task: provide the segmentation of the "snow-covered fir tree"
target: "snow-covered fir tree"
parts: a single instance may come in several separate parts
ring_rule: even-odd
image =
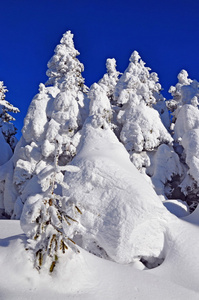
[[[150,73],[150,68],[145,67],[145,63],[141,59],[137,51],[134,51],[130,58],[130,63],[127,69],[121,77],[116,86],[114,95],[117,102],[122,107],[118,115],[118,119],[122,126],[120,137],[126,148],[130,153],[134,151],[139,152],[146,150],[150,151],[153,150],[162,143],[171,143],[171,137],[163,125],[158,112],[152,107],[158,102],[164,99],[160,92],[161,90],[161,86],[158,81],[157,73]]]
[[[19,111],[19,109],[15,107],[11,104],[5,99],[6,97],[5,95],[8,90],[7,89],[4,85],[3,81],[0,81],[0,128],[6,141],[9,145],[13,152],[17,142],[15,135],[17,131],[17,130],[12,122],[13,121],[16,119],[14,117],[10,115],[10,111],[12,113],[18,113]]]
[[[183,171],[182,175],[178,180],[179,187],[178,190],[179,196],[185,200],[191,205],[193,204],[193,206],[198,203],[199,195],[199,168],[198,164],[199,156],[199,96],[199,83],[195,80],[191,80],[188,76],[187,71],[183,70],[178,74],[178,82],[175,86],[171,86],[169,90],[173,98],[168,104],[169,108],[173,111],[172,129],[175,142],[175,148],[180,158],[181,162],[183,166]],[[175,194],[177,189],[174,189]],[[180,195],[180,189],[182,193]]]
[[[58,165],[65,165],[73,158],[76,153],[76,148],[79,142],[80,134],[79,132],[85,119],[88,114],[88,99],[86,94],[87,88],[84,84],[84,80],[81,74],[83,70],[83,66],[76,57],[80,53],[74,48],[73,35],[69,30],[63,36],[59,44],[55,49],[55,53],[48,63],[48,67],[47,74],[49,78],[46,84],[40,84],[39,93],[33,98],[24,121],[24,126],[22,130],[22,137],[18,144],[12,160],[13,176],[9,179],[14,190],[8,191],[4,191],[7,195],[4,206],[7,213],[16,218],[20,217],[22,207],[28,197],[40,193],[45,193],[47,188],[44,181],[39,181],[39,176],[46,167],[53,165],[57,142],[59,146],[59,158]]]
[[[121,108],[117,117],[118,121],[121,125],[120,139],[129,153],[132,161],[137,168],[143,173],[147,173],[152,179],[152,181],[158,194],[164,194],[164,184],[169,180],[171,180],[172,175],[181,172],[177,155],[173,152],[172,143],[173,139],[168,131],[169,125],[169,116],[164,97],[161,95],[161,87],[156,73],[150,72],[150,68],[146,67],[138,52],[134,51],[131,56],[129,66],[119,80],[115,88],[114,96],[117,103]],[[169,163],[161,169],[162,175],[161,181],[156,171],[159,170],[162,158]],[[164,149],[157,151],[161,145],[164,145]],[[173,168],[166,168],[169,164]]]
[[[78,167],[70,166],[59,167],[59,154],[61,149],[59,144],[57,141],[54,159],[54,165],[48,166],[42,171],[39,177],[41,181],[45,181],[46,191],[42,194],[38,194],[28,197],[25,203],[21,219],[21,226],[28,238],[28,241],[26,250],[31,251],[33,262],[34,260],[34,267],[38,270],[44,267],[52,273],[59,259],[60,255],[65,254],[69,248],[76,252],[80,251],[76,247],[74,242],[70,237],[70,227],[72,222],[78,222],[74,219],[75,215],[75,212],[81,214],[80,209],[73,203],[68,203],[67,198],[56,193],[57,184],[58,184],[65,188],[68,188],[67,184],[63,182],[63,171],[74,172],[79,172]],[[73,210],[73,216],[69,216],[67,213],[67,206],[70,206],[70,211]]]
[[[11,104],[5,99],[5,95],[8,90],[7,89],[4,85],[3,81],[0,81],[0,167],[0,217],[2,217],[2,213],[3,214],[5,218],[4,205],[4,199],[5,181],[6,181],[8,177],[12,176],[12,170],[10,173],[7,164],[7,161],[10,165],[9,161],[13,154],[13,152],[17,142],[17,140],[15,136],[17,130],[12,122],[13,121],[15,120],[13,116],[10,115],[10,113],[15,113],[19,112],[19,109],[15,107]],[[10,182],[10,187],[8,186],[9,189],[12,189],[13,182]]]

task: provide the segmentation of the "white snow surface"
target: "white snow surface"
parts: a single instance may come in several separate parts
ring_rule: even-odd
[[[125,299],[126,300],[136,299],[143,300],[148,299],[161,300],[186,300],[188,299],[195,300],[199,299],[198,276],[199,276],[198,251],[199,244],[198,239],[199,229],[198,224],[199,214],[197,210],[194,214],[189,216],[189,221],[197,224],[193,225],[185,221],[178,221],[177,219],[169,224],[169,229],[176,233],[167,245],[167,255],[162,265],[154,269],[148,270],[139,262],[127,264],[119,264],[99,258],[91,254],[80,248],[80,254],[75,254],[69,251],[59,259],[60,261],[52,275],[47,274],[45,269],[40,273],[33,268],[30,253],[25,250],[26,238],[20,227],[19,221],[15,220],[0,220],[0,299],[4,300],[51,299],[56,299],[60,297],[67,300],[75,299],[80,300],[100,300],[104,299],[115,300]]]

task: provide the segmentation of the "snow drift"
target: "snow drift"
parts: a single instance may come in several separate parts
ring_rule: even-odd
[[[168,222],[175,218],[166,209],[161,202],[151,186],[137,170],[130,161],[129,156],[124,147],[117,139],[113,132],[109,128],[105,129],[99,128],[93,128],[91,124],[91,118],[89,118],[82,130],[82,137],[77,155],[71,164],[78,166],[81,171],[76,173],[66,173],[65,180],[70,188],[64,191],[64,195],[67,196],[68,202],[76,203],[82,212],[79,222],[71,232],[71,237],[78,241],[80,246],[98,255],[101,251],[101,256],[106,257],[106,255],[111,259],[120,263],[128,263],[138,259],[142,259],[162,258],[162,253],[164,246],[164,236]]]

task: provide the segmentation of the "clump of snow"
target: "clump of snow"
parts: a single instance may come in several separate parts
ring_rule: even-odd
[[[133,151],[140,152],[144,150],[152,151],[153,149],[157,147],[162,143],[171,143],[172,139],[170,135],[162,123],[157,111],[146,105],[142,101],[138,106],[131,102],[128,107],[124,112],[122,109],[118,115],[119,120],[123,125],[122,130],[120,136],[122,141],[129,152]]]

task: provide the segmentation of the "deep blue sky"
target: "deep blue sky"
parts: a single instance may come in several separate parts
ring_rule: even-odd
[[[19,136],[28,107],[33,97],[37,93],[40,82],[46,83],[46,76],[47,62],[53,54],[55,46],[59,43],[61,36],[65,31],[70,30],[74,33],[74,40],[76,48],[81,53],[79,58],[85,67],[84,77],[88,86],[102,77],[105,72],[105,64],[106,58],[116,58],[119,71],[123,72],[127,66],[130,55],[134,49],[138,51],[145,62],[153,71],[157,72],[164,90],[164,95],[168,98],[168,90],[170,86],[176,84],[178,72],[183,68],[187,70],[191,78],[199,81],[199,0],[136,0],[99,0],[1,0],[0,11],[1,44],[0,49],[0,78],[10,90],[5,98],[22,111],[14,117],[18,120],[14,123],[19,130]]]

